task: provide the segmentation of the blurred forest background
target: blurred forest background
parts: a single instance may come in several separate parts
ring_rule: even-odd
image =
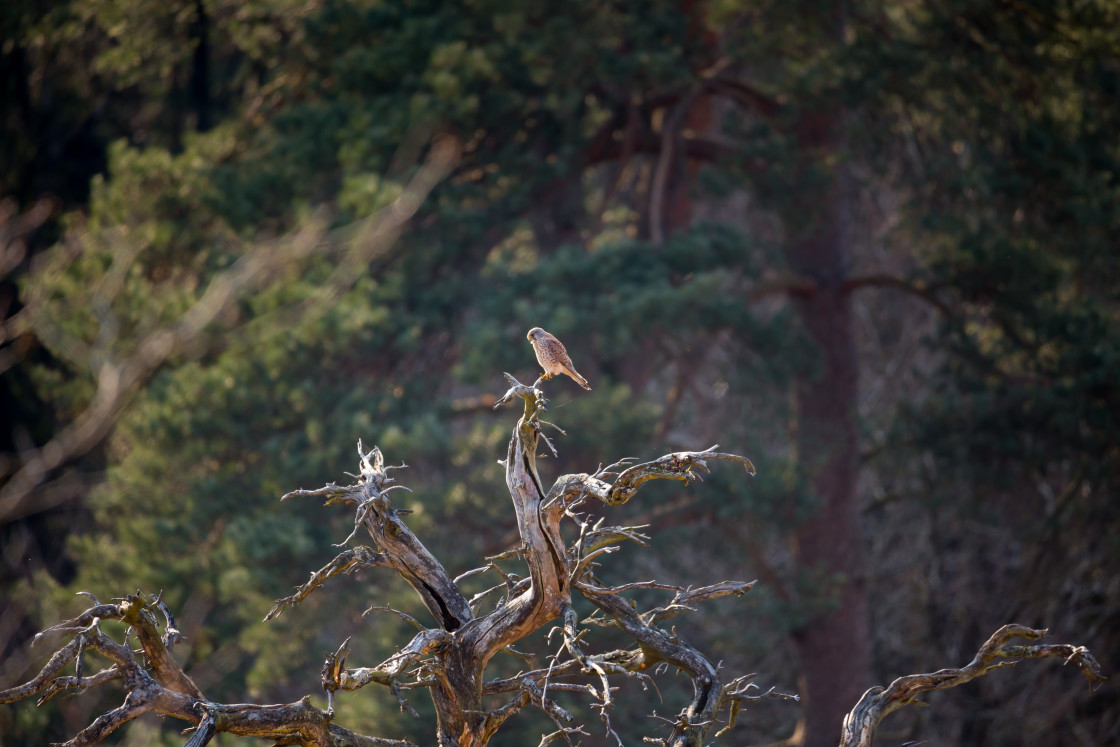
[[[0,275],[0,684],[25,680],[43,663],[29,636],[86,606],[79,589],[105,598],[161,589],[189,639],[177,651],[187,671],[214,701],[287,702],[318,691],[322,655],[355,634],[351,663],[376,664],[411,636],[395,618],[359,619],[373,600],[423,615],[423,608],[391,573],[340,579],[272,623],[260,624],[271,604],[332,557],[352,519],[277,497],[345,477],[359,436],[408,469],[412,527],[454,575],[512,544],[514,521],[499,465],[515,412],[490,410],[504,369],[530,382],[538,371],[524,332],[538,324],[563,339],[593,393],[560,379],[547,384],[551,419],[567,430],[541,477],[716,443],[756,461],[757,478],[719,469],[704,486],[652,488],[612,518],[652,524],[653,548],[630,548],[611,566],[612,582],[649,578],[683,584],[759,578],[749,596],[709,605],[679,630],[730,670],[805,696],[803,703],[765,702],[744,713],[727,744],[836,744],[840,717],[866,688],[904,674],[960,665],[1004,622],[1051,628],[1051,640],[1088,645],[1111,676],[1120,653],[1120,8],[1113,0],[1017,0],[552,2],[318,0],[8,0],[0,6]],[[1120,698],[1113,682],[1091,694],[1075,671],[1042,662],[990,675],[885,721],[879,744],[1087,745],[1120,744]],[[115,702],[111,692],[0,709],[5,746],[64,741]],[[402,714],[387,691],[342,694],[339,721],[362,732],[428,741],[433,725]],[[676,713],[683,693],[625,690],[615,724],[629,745],[655,730],[646,713]],[[149,720],[119,731],[119,744],[182,744],[181,725]],[[527,712],[507,724],[496,744],[534,745],[551,724]]]

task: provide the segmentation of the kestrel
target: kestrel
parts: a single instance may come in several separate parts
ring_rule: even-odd
[[[527,333],[527,338],[532,345],[539,363],[545,371],[544,377],[546,380],[561,373],[566,374],[586,390],[592,390],[586,379],[577,372],[564,346],[557,338],[538,327],[534,327]]]

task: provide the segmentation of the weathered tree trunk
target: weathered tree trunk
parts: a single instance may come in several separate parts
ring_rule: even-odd
[[[480,670],[475,659],[460,648],[455,648],[445,659],[448,686],[432,688],[431,692],[437,715],[437,739],[440,747],[460,747],[485,745],[487,741],[483,733],[484,711],[482,705]]]
[[[544,507],[545,493],[535,467],[540,427],[536,419],[538,402],[526,395],[526,409],[511,438],[506,456],[506,482],[512,498],[529,571],[529,589],[489,616],[471,620],[459,631],[443,662],[447,685],[431,688],[438,715],[438,736],[440,747],[483,747],[497,727],[482,707],[482,689],[485,665],[495,653],[535,631],[560,614],[571,602],[568,580],[569,570],[559,524],[565,507],[560,500]]]

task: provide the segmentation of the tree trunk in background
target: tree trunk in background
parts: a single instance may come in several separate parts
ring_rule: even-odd
[[[816,284],[816,291],[797,298],[796,305],[805,328],[819,350],[818,365],[796,382],[798,422],[797,452],[816,504],[812,518],[799,527],[794,538],[799,570],[814,579],[812,595],[828,595],[829,609],[814,616],[793,633],[801,664],[805,702],[804,746],[836,745],[843,717],[870,684],[869,625],[857,491],[858,463],[857,426],[858,365],[850,297],[843,287],[850,265],[848,187],[839,154],[842,111],[806,112],[797,126],[801,152],[791,213],[786,220],[788,262],[795,272]]]
[[[798,456],[817,504],[812,518],[797,529],[794,540],[799,572],[815,579],[807,594],[827,601],[823,611],[793,632],[800,663],[805,719],[794,740],[807,747],[834,747],[839,739],[843,718],[872,683],[870,668],[870,633],[857,487],[859,465],[857,435],[858,363],[850,298],[844,287],[850,266],[848,185],[842,160],[844,116],[839,106],[819,103],[802,112],[794,127],[799,153],[785,220],[787,262],[795,273],[816,283],[816,293],[796,297],[796,307],[805,328],[819,350],[819,366],[796,382],[798,420],[796,437]],[[699,163],[677,156],[663,220],[666,236],[689,225],[693,207],[688,190],[697,178]],[[700,95],[687,110],[685,128],[702,134],[712,128],[714,117],[712,100]],[[694,29],[717,58],[718,39],[704,24],[702,3],[684,2]],[[844,3],[834,3],[833,43],[844,44]]]

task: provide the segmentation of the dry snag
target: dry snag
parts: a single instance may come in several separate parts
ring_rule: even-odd
[[[0,693],[0,702],[14,702],[41,693],[40,704],[58,694],[120,681],[126,694],[121,705],[98,718],[65,744],[92,746],[124,723],[150,712],[190,721],[188,746],[202,747],[221,731],[288,744],[344,746],[405,745],[409,742],[359,734],[334,722],[334,698],[373,683],[386,687],[410,713],[405,691],[426,690],[435,706],[437,742],[442,747],[485,746],[507,720],[529,705],[543,711],[557,726],[539,744],[572,743],[596,730],[621,745],[610,721],[618,678],[634,678],[647,685],[658,672],[671,667],[691,678],[692,698],[676,718],[659,718],[661,733],[643,740],[655,744],[698,747],[729,732],[743,706],[764,698],[797,699],[753,684],[753,675],[726,680],[719,667],[661,623],[709,599],[747,593],[755,582],[725,581],[694,589],[650,581],[611,586],[597,578],[598,563],[625,541],[647,544],[642,527],[608,526],[584,518],[575,510],[589,500],[613,507],[632,499],[644,483],[657,478],[689,482],[706,473],[712,460],[737,462],[753,475],[754,467],[746,457],[716,451],[678,452],[636,465],[625,459],[595,472],[559,476],[546,491],[536,468],[539,446],[553,447],[542,431],[545,402],[539,381],[527,387],[506,373],[510,388],[494,407],[521,399],[524,409],[512,433],[503,467],[522,543],[507,556],[523,560],[527,575],[506,574],[491,557],[487,565],[453,578],[403,521],[408,509],[396,508],[390,498],[394,490],[409,490],[396,481],[377,446],[367,452],[359,441],[360,473],[353,484],[294,491],[282,497],[319,497],[354,510],[354,530],[343,544],[365,531],[374,545],[347,548],[288,597],[278,600],[264,620],[270,620],[316,591],[329,577],[362,568],[390,568],[412,587],[432,617],[427,623],[389,607],[370,608],[393,613],[417,627],[415,636],[388,659],[372,667],[348,668],[349,638],[323,662],[321,684],[326,693],[326,709],[313,706],[309,698],[282,705],[222,704],[209,701],[171,655],[179,636],[172,614],[162,600],[138,592],[108,604],[98,602],[75,618],[40,633],[32,644],[51,638],[69,637],[34,679]],[[1099,678],[1099,669],[1085,650],[1059,646],[1009,647],[997,633],[970,667],[898,680],[883,692],[868,692],[844,725],[844,744],[869,744],[879,720],[923,691],[957,685],[994,667],[992,657],[1065,655]],[[522,655],[510,647],[532,634],[549,630],[557,651],[541,666],[528,665],[512,677],[485,679],[487,663],[500,651]],[[633,647],[604,652],[591,651],[586,636],[590,626],[614,627],[632,639]],[[578,725],[556,697],[585,697],[601,718],[599,725]],[[658,590],[673,594],[663,605],[642,612],[626,595],[633,590]],[[501,577],[496,586],[469,599],[458,586],[465,578],[488,573]],[[573,608],[573,595],[580,595],[598,610],[582,621]],[[101,629],[114,620],[129,626],[122,643]],[[93,651],[110,664],[94,674],[82,671]],[[563,520],[575,523],[575,539],[566,543],[560,531]],[[1013,635],[1035,637],[1038,632],[1011,626]],[[134,634],[141,648],[134,652],[128,642]],[[62,672],[73,661],[74,675]]]

